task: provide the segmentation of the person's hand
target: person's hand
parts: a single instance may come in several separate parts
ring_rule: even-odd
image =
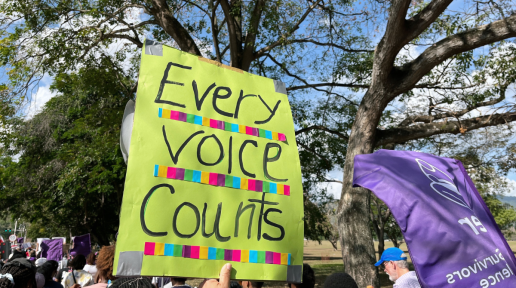
[[[78,284],[74,284],[71,288],[80,288],[82,287]]]
[[[229,288],[230,286],[231,269],[232,267],[230,263],[226,263],[222,268],[219,275],[220,279],[218,281],[215,279],[211,279],[203,281],[199,286],[199,288]],[[75,288],[77,287],[73,287],[71,288]]]

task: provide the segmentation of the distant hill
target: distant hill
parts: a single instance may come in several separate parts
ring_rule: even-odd
[[[509,204],[516,208],[516,197],[512,196],[500,196],[500,200],[505,203]]]

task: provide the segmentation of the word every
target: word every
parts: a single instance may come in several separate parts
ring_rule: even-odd
[[[260,95],[250,94],[244,94],[244,90],[240,90],[240,94],[236,103],[235,110],[231,112],[224,111],[218,107],[217,102],[219,100],[227,99],[231,97],[233,93],[230,87],[220,86],[218,88],[215,82],[206,88],[202,96],[199,98],[197,82],[193,79],[192,84],[192,89],[194,94],[197,110],[200,111],[204,102],[204,101],[211,91],[215,88],[212,100],[213,109],[220,115],[233,118],[238,119],[241,104],[244,99],[250,97],[258,97],[269,112],[269,115],[263,120],[258,120],[253,123],[258,124],[263,124],[269,122],[274,117],[282,100],[278,100],[272,110]],[[154,102],[157,103],[166,104],[179,107],[186,108],[186,105],[168,100],[161,99],[166,84],[178,85],[179,86],[184,86],[184,83],[168,80],[169,71],[173,66],[182,69],[191,70],[192,67],[182,65],[177,63],[169,62],[164,72],[156,98]]]

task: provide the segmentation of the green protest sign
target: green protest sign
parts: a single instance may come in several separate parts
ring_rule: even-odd
[[[142,55],[134,120],[129,152],[128,164],[114,267],[116,276],[129,276],[136,275],[217,278],[223,264],[230,262],[233,266],[232,279],[267,280],[300,282],[303,258],[303,195],[300,166],[291,112],[284,83],[245,72],[147,40]]]

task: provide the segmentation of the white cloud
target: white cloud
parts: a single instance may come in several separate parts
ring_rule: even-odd
[[[342,184],[340,183],[330,182],[332,183],[325,183],[319,184],[323,187],[327,188],[327,190],[328,194],[333,196],[334,199],[339,200],[341,196],[342,188]]]
[[[507,179],[507,180],[512,187],[511,188],[507,194],[503,196],[509,196],[516,197],[516,181],[511,179]]]
[[[38,89],[37,93],[33,94],[31,98],[30,105],[27,109],[25,114],[26,114],[25,120],[26,119],[30,119],[34,117],[38,112],[40,112],[43,107],[50,99],[56,95],[56,93],[51,91],[50,90],[50,85],[45,85],[47,86],[40,86]]]
[[[327,189],[327,193],[328,195],[332,195],[334,199],[339,200],[341,196],[342,187],[342,183],[332,182],[325,182],[323,183],[319,183],[319,188],[325,188]],[[342,170],[338,169],[334,169],[327,174],[325,178],[338,181],[342,181],[343,175]]]

